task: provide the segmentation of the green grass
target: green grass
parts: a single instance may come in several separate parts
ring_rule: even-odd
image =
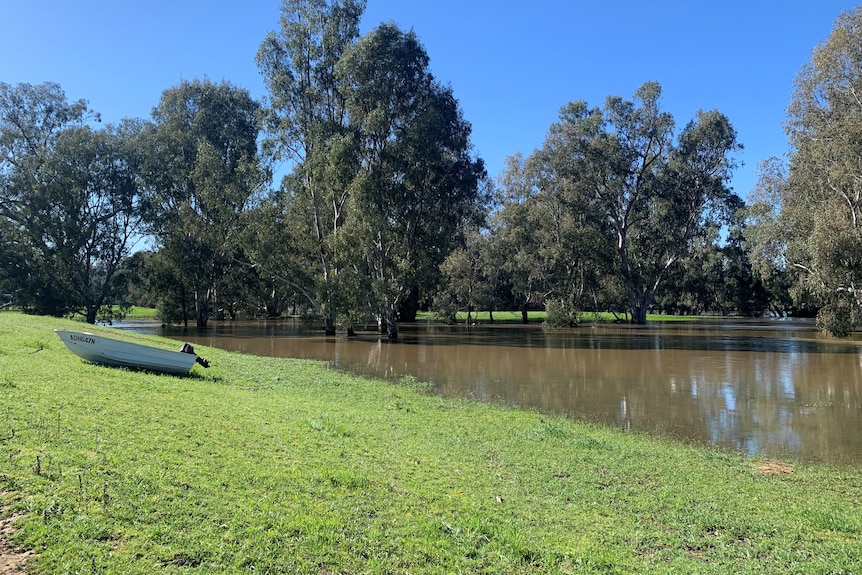
[[[530,412],[431,396],[420,382],[408,380],[396,385],[339,374],[311,361],[255,357],[198,347],[214,366],[207,371],[196,365],[191,376],[177,377],[89,365],[67,351],[52,330],[72,322],[0,312],[0,486],[5,514],[21,514],[13,542],[39,553],[27,566],[32,573],[862,573],[862,470],[787,462],[794,473],[767,475],[758,470],[758,461]],[[131,336],[175,348],[175,342],[152,337]]]
[[[133,306],[127,311],[124,319],[130,320],[151,319],[155,319],[157,315],[157,309],[137,306]]]
[[[627,320],[628,316],[620,315],[616,316],[609,312],[581,312],[577,315],[582,323],[603,322],[609,323],[621,320]],[[692,322],[718,316],[685,316],[654,314],[647,314],[647,322]],[[520,311],[494,311],[493,316],[495,323],[522,323],[522,316]],[[548,314],[544,311],[528,311],[528,319],[529,323],[540,323],[545,321]],[[490,313],[486,311],[472,312],[473,319],[481,323],[490,323]],[[434,313],[426,312],[418,315],[417,319],[423,320],[428,319],[434,319]],[[466,312],[457,312],[456,317],[457,321],[464,322],[467,318]]]

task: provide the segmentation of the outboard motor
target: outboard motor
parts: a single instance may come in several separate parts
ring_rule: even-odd
[[[182,346],[179,351],[182,353],[186,353],[196,355],[194,349],[192,345],[186,342]],[[196,361],[205,368],[209,368],[209,361],[199,356],[197,356]]]

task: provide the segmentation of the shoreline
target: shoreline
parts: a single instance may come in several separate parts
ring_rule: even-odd
[[[76,324],[62,320],[1,313],[0,318],[0,435],[15,435],[0,443],[0,460],[9,463],[0,476],[6,516],[18,515],[12,544],[41,550],[27,561],[37,573],[59,573],[75,568],[134,573],[194,570],[201,573],[248,572],[387,572],[692,572],[709,562],[711,572],[820,572],[824,570],[862,571],[862,469],[753,458],[624,432],[524,410],[430,396],[415,382],[386,383],[345,375],[314,361],[262,358],[210,348],[200,349],[215,366],[181,378],[91,365],[68,352],[51,330]],[[155,344],[173,345],[173,341],[147,336]]]

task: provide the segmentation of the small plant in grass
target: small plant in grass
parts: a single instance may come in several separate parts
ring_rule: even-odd
[[[430,393],[434,386],[431,383],[420,380],[414,376],[410,375],[404,375],[397,381],[401,385],[410,388],[421,393]]]
[[[333,436],[346,437],[350,435],[350,433],[347,428],[337,423],[329,417],[319,417],[309,421],[309,426],[316,431],[322,432]]]

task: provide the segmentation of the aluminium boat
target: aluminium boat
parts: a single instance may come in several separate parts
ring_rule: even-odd
[[[196,362],[208,368],[208,362],[194,353],[192,346],[186,343],[179,352],[116,339],[92,333],[57,329],[55,332],[71,352],[90,362],[103,365],[175,374],[188,373]]]

